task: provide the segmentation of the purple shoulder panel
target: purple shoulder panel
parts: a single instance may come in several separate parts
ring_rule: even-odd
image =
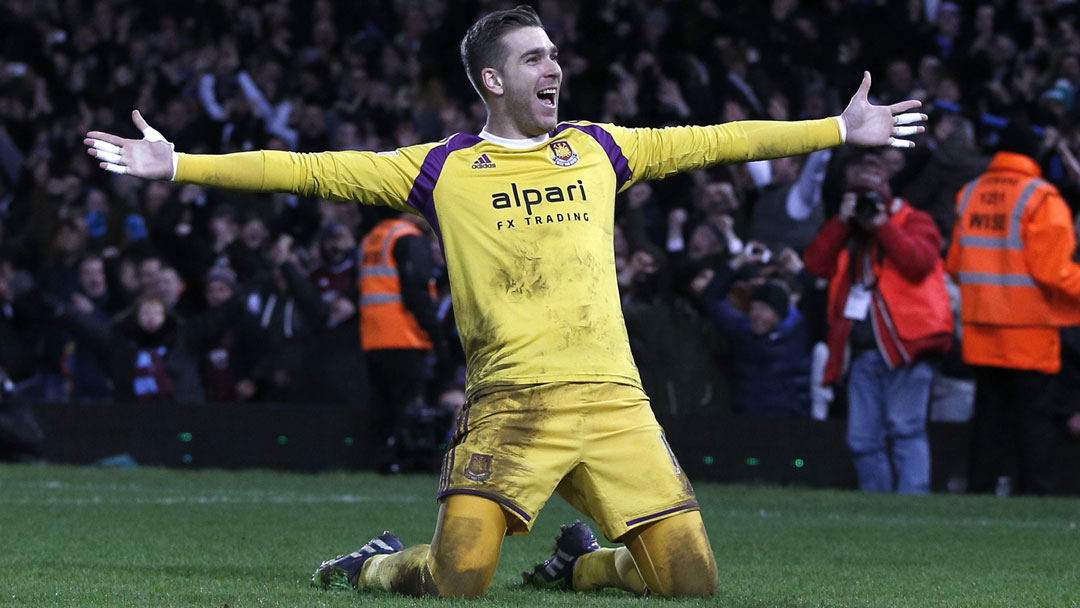
[[[554,132],[557,134],[569,128],[577,129],[591,136],[600,144],[607,154],[611,163],[617,179],[616,191],[632,178],[632,173],[627,159],[611,134],[598,125],[580,125],[569,123],[561,123]]]
[[[441,242],[442,237],[433,199],[433,192],[447,158],[450,153],[473,146],[482,141],[478,136],[471,134],[457,134],[452,136],[443,144],[431,149],[422,164],[406,202],[411,207],[420,212],[430,224]]]

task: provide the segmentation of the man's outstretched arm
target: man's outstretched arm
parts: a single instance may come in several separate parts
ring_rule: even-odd
[[[603,125],[628,161],[631,178],[623,184],[623,188],[640,181],[665,177],[676,173],[704,168],[718,164],[737,163],[799,155],[847,143],[854,145],[872,147],[879,146],[912,147],[915,143],[906,138],[926,130],[919,123],[927,119],[924,114],[912,112],[922,104],[917,100],[909,100],[890,105],[872,105],[867,98],[872,78],[866,71],[862,83],[841,115],[826,119],[797,121],[740,121],[710,126],[673,127],[661,129],[628,129],[611,125]]]
[[[90,155],[98,159],[101,168],[111,172],[149,179],[193,183],[205,186],[257,192],[288,192],[334,200],[386,205],[404,211],[414,211],[405,203],[426,154],[438,144],[428,144],[403,148],[391,154],[349,151],[304,154],[273,150],[213,155],[178,154],[160,132],[149,126],[138,111],[133,111],[133,123],[144,135],[143,139],[130,139],[98,131],[89,132],[84,142]]]

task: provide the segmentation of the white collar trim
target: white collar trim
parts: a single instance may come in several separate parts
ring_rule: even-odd
[[[489,132],[485,127],[479,134],[480,138],[490,142],[507,148],[516,149],[528,149],[547,142],[550,138],[550,134],[546,133],[533,138],[517,139],[506,138],[495,135]]]

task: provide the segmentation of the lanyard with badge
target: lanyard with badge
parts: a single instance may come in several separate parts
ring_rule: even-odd
[[[873,288],[876,284],[876,276],[869,271],[870,259],[870,252],[866,250],[865,255],[861,260],[863,272],[863,281],[855,281],[856,271],[852,271],[852,284],[845,305],[844,314],[845,318],[857,321],[865,320],[870,312]]]

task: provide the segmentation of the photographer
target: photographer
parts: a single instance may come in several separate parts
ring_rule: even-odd
[[[953,321],[945,285],[941,235],[930,216],[892,195],[884,162],[873,150],[852,158],[845,169],[845,187],[839,215],[826,224],[805,254],[806,268],[815,275],[831,279],[828,310],[830,354],[825,373],[824,385],[838,382],[848,366],[848,440],[862,491],[927,493],[930,481],[930,456],[926,430],[927,408],[934,369],[927,359],[946,351],[952,343]]]

